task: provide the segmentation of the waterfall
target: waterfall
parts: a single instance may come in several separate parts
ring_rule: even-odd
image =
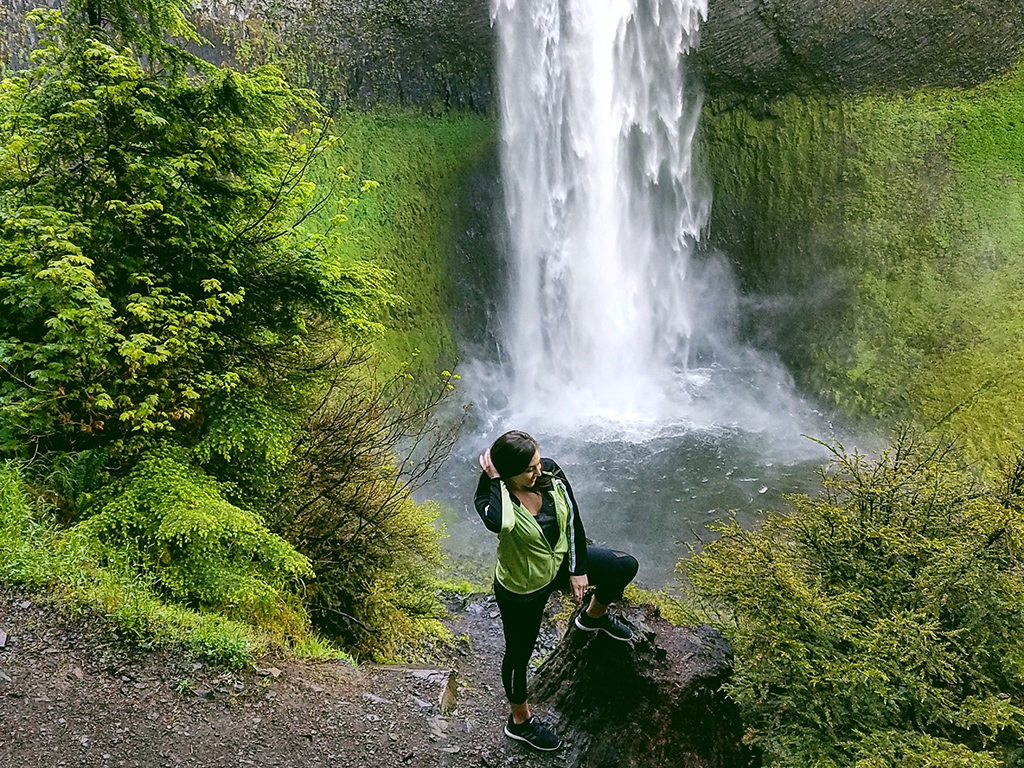
[[[617,418],[659,418],[672,403],[686,398],[687,366],[697,317],[693,286],[687,283],[692,254],[710,210],[710,187],[694,166],[693,144],[702,102],[700,86],[688,70],[687,53],[696,46],[700,21],[707,15],[707,0],[493,0],[492,15],[499,34],[504,190],[512,253],[512,278],[503,350],[511,369],[510,405],[517,413],[607,414]]]

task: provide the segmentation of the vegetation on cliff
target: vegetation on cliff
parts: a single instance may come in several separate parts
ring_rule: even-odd
[[[337,188],[342,197],[359,197],[358,204],[347,208],[344,235],[338,244],[338,254],[347,261],[368,260],[388,270],[392,278],[388,288],[403,300],[388,311],[387,328],[374,346],[384,354],[392,370],[405,363],[425,378],[437,370],[454,367],[457,353],[451,322],[449,258],[463,222],[458,204],[464,192],[467,172],[485,160],[497,140],[495,121],[475,113],[455,112],[431,115],[417,110],[381,109],[365,112],[344,109],[335,116],[333,133],[341,140],[326,150],[323,161],[312,168],[310,177],[323,189],[330,188],[336,179],[335,168],[343,168],[348,179]],[[329,226],[330,212],[326,208],[309,219],[313,231]],[[372,179],[380,185],[361,195],[357,186],[360,179]]]
[[[927,428],[958,436],[971,457],[990,469],[1010,454],[1024,431],[1024,370],[1021,283],[1024,278],[1024,219],[1021,215],[1024,145],[1024,71],[1024,66],[970,91],[928,90],[902,96],[788,97],[759,108],[708,108],[705,132],[716,193],[711,225],[712,239],[735,261],[746,289],[764,300],[752,303],[752,334],[780,349],[803,385],[849,412],[915,420]]]

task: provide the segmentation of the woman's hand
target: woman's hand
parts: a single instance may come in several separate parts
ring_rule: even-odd
[[[488,477],[492,479],[498,479],[500,476],[498,472],[495,468],[491,460],[490,453],[490,447],[485,452],[480,455],[479,462],[481,468]]]
[[[586,592],[589,586],[589,581],[586,574],[580,575],[570,575],[570,582],[571,592],[574,600],[577,604],[581,603]]]

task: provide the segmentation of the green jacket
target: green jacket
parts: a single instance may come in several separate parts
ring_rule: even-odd
[[[555,479],[550,493],[554,501],[559,529],[559,536],[554,548],[549,544],[536,520],[529,510],[513,500],[503,483],[501,487],[502,507],[501,529],[498,537],[496,579],[505,589],[518,594],[527,594],[543,588],[554,579],[572,543],[573,532],[568,491],[560,480]]]

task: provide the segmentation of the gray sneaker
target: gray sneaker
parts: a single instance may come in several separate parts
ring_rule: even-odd
[[[516,724],[510,714],[504,729],[505,735],[513,739],[525,742],[534,748],[543,751],[555,751],[563,744],[561,738],[547,727],[535,716],[520,724]]]
[[[609,613],[599,618],[593,618],[588,615],[585,609],[578,611],[575,620],[575,626],[583,631],[592,632],[603,632],[615,640],[626,642],[632,640],[633,634],[629,627]]]

